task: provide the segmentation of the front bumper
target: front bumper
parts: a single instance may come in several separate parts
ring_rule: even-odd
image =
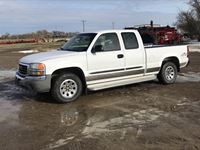
[[[33,89],[35,91],[41,93],[45,92],[49,92],[51,87],[51,76],[49,75],[36,77],[34,76],[25,76],[21,75],[17,72],[15,77],[16,81],[15,79],[17,85]]]

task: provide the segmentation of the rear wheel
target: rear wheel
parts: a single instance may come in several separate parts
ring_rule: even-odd
[[[53,84],[51,89],[51,93],[53,97],[54,97],[56,101],[63,103],[70,102],[75,100],[81,95],[82,91],[82,83],[79,77],[76,75],[72,73],[68,73],[66,74],[62,74],[58,76],[58,77],[54,79]]]
[[[172,62],[168,62],[164,63],[161,69],[159,74],[158,75],[158,79],[161,83],[166,84],[171,84],[175,83],[177,76],[177,69],[176,65]]]

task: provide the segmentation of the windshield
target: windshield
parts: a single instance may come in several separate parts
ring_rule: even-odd
[[[88,51],[87,50],[95,36],[96,36],[96,33],[82,33],[84,34],[79,34],[70,39],[62,48],[61,46],[61,50],[72,51],[80,52],[84,51]]]

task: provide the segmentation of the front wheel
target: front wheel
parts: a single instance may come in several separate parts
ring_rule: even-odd
[[[159,74],[158,75],[158,79],[161,83],[166,84],[171,84],[175,83],[177,76],[177,69],[176,65],[172,62],[166,62],[162,67]]]
[[[53,97],[54,97],[56,101],[63,103],[70,102],[75,100],[81,95],[82,91],[82,83],[79,77],[76,75],[72,73],[65,73],[67,74],[62,74],[58,76],[58,77],[54,79],[53,84],[51,89],[51,93]]]

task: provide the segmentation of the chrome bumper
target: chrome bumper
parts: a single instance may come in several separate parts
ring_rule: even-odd
[[[26,76],[24,77],[22,76],[17,72],[15,76],[17,79],[22,80],[45,80],[46,78],[46,76]]]

